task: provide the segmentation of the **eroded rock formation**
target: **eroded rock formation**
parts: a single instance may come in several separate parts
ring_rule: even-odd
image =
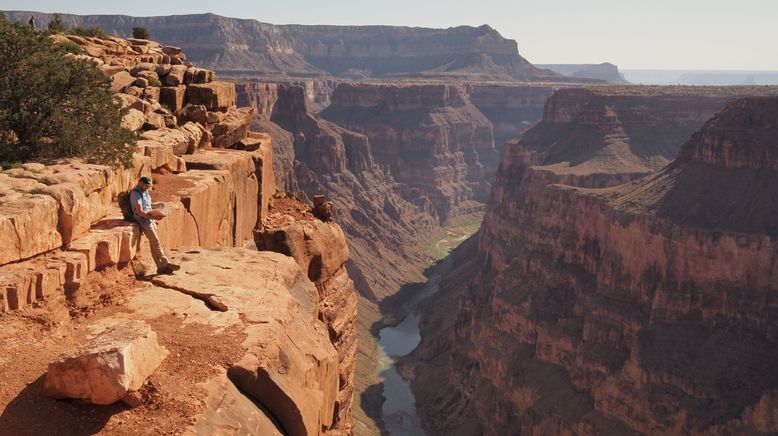
[[[47,434],[71,427],[86,433],[117,432],[210,434],[227,431],[257,431],[263,434],[350,434],[354,368],[356,293],[344,266],[349,256],[342,230],[333,222],[309,229],[306,236],[321,243],[315,258],[322,268],[318,277],[300,269],[295,257],[238,247],[254,244],[254,229],[277,222],[269,218],[270,198],[276,193],[271,137],[248,130],[254,109],[235,107],[235,84],[213,81],[213,73],[187,65],[181,49],[143,40],[68,38],[84,47],[84,58],[98,64],[116,85],[117,97],[141,122],[132,122],[141,132],[131,169],[116,169],[74,161],[31,163],[0,173],[0,317],[2,321],[0,371],[9,375],[0,386],[0,426],[3,432]],[[164,203],[168,214],[159,224],[160,237],[172,260],[183,266],[175,275],[147,275],[148,282],[136,282],[133,272],[150,254],[136,224],[123,220],[114,199],[136,183],[140,175],[150,175],[155,180],[154,201]],[[45,378],[45,392],[52,397],[81,398],[96,404],[108,404],[120,399],[136,408],[130,410],[78,407],[42,396]],[[170,87],[153,86],[150,71]]]
[[[351,253],[349,269],[362,295],[378,301],[400,286],[408,277],[417,274],[418,264],[423,257],[416,247],[427,231],[438,224],[431,203],[395,180],[384,164],[379,164],[373,154],[373,148],[367,136],[346,129],[308,112],[305,89],[293,84],[239,84],[240,101],[254,102],[259,108],[253,122],[254,127],[271,135],[274,141],[274,169],[280,184],[287,183],[287,189],[310,197],[318,193],[325,193],[333,201],[336,219],[346,232]],[[374,266],[379,263],[388,267],[379,269]]]
[[[370,141],[373,154],[381,165],[387,165],[395,179],[429,199],[441,222],[462,214],[472,213],[472,209],[478,207],[472,199],[485,199],[489,184],[487,179],[496,167],[498,156],[494,146],[490,122],[469,100],[466,89],[460,86],[439,84],[396,85],[341,84],[333,94],[331,105],[321,113],[322,117],[339,125],[366,135]]]
[[[507,149],[479,237],[465,245],[436,305],[458,313],[454,317],[430,310],[421,347],[415,354],[414,392],[431,432],[459,431],[465,434],[554,433],[626,434],[637,433],[713,434],[776,432],[773,416],[776,380],[771,369],[778,361],[774,313],[778,256],[775,247],[776,180],[774,136],[778,133],[778,97],[735,100],[687,141],[676,160],[656,173],[626,184],[600,190],[569,185],[599,185],[586,178],[569,178],[533,164],[533,150],[522,147],[529,135]],[[621,113],[616,111],[561,110],[550,101],[545,115],[563,123],[584,112],[596,119]],[[619,181],[611,178],[599,181],[611,186]]]

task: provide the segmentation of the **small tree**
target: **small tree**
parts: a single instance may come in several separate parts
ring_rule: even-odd
[[[27,26],[0,18],[0,78],[0,161],[25,161],[42,158],[80,157],[96,163],[130,166],[135,135],[121,126],[122,116],[127,112],[114,101],[109,81],[92,62],[65,57],[66,49],[54,43],[42,32],[37,32]]]
[[[48,30],[54,33],[62,33],[65,29],[61,14],[55,13],[52,19],[48,24]]]
[[[132,31],[133,37],[133,38],[138,39],[149,39],[150,37],[149,31],[144,27],[133,27]]]
[[[78,26],[74,27],[66,32],[73,35],[88,37],[92,37],[102,39],[107,39],[108,36],[101,27],[97,26],[89,27],[84,27]]]

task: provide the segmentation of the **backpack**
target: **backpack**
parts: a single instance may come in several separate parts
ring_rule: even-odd
[[[131,195],[132,191],[136,191],[140,192],[137,188],[133,188],[133,189],[123,192],[118,195],[117,201],[122,213],[124,220],[132,222],[137,222],[134,218],[133,208],[131,202]]]

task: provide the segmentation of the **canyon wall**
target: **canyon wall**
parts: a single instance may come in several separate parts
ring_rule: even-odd
[[[548,101],[544,122],[517,142],[507,146],[479,237],[467,242],[454,257],[457,263],[424,321],[422,343],[407,364],[413,375],[413,389],[429,432],[459,431],[463,434],[554,433],[618,434],[694,434],[767,433],[777,431],[773,417],[776,380],[770,369],[777,363],[775,309],[778,263],[776,248],[775,142],[778,97],[755,97],[734,101],[690,138],[670,166],[620,186],[636,176],[633,166],[614,167],[607,175],[558,169],[558,158],[571,167],[566,155],[551,152],[568,133],[587,125],[601,126],[607,119],[630,134],[627,148],[650,173],[656,156],[672,159],[669,137],[700,121],[708,107],[708,98],[668,108],[668,101],[678,102],[678,97],[642,101],[626,112],[616,98],[613,104],[600,104],[608,95],[579,100],[582,91],[565,91]],[[568,150],[578,157],[577,165],[611,159],[618,148],[586,147],[587,142],[570,140]],[[661,130],[649,108],[665,106],[661,113],[675,114],[676,120]],[[648,140],[647,126],[658,131],[655,143]],[[554,133],[550,129],[555,123],[563,126]]]
[[[491,122],[492,126],[495,148],[500,152],[505,142],[518,138],[543,118],[543,112],[546,101],[560,86],[549,86],[525,84],[495,83],[485,84],[474,83],[466,85],[470,102]]]
[[[71,160],[25,164],[0,173],[0,318],[3,324],[0,370],[7,375],[0,387],[0,427],[6,432],[47,434],[71,427],[86,433],[207,434],[237,429],[257,434],[352,434],[351,410],[355,359],[356,292],[344,265],[349,256],[344,235],[339,225],[311,218],[308,205],[296,202],[288,209],[270,208],[276,191],[271,136],[248,130],[254,109],[235,107],[235,85],[215,80],[212,72],[191,66],[178,47],[163,46],[151,41],[54,36],[55,41],[74,41],[84,49],[81,58],[96,63],[111,81],[118,100],[127,108],[124,125],[140,134],[131,169],[118,169]],[[151,274],[150,251],[135,222],[124,221],[115,200],[134,185],[142,174],[154,178],[153,200],[163,204],[168,215],[158,223],[160,239],[171,260],[182,267],[173,275]],[[68,392],[88,392],[100,388],[97,379],[120,371],[118,385],[146,366],[151,368],[122,400],[133,407],[78,405],[43,396],[41,385],[72,386]],[[140,326],[148,331],[143,340],[160,343],[147,348],[119,335],[120,368],[112,366],[110,356],[96,362],[109,367],[89,370],[86,384],[73,377],[54,382],[54,363],[73,357],[72,369],[86,363],[115,332],[137,331]],[[301,229],[288,224],[301,214],[310,216]],[[275,244],[260,244],[259,234],[275,234]],[[255,245],[281,254],[240,247]],[[166,86],[154,86],[152,77]],[[75,396],[95,403],[93,397]]]
[[[463,26],[445,29],[416,28],[396,26],[330,26],[274,25],[247,19],[228,18],[212,14],[180,15],[161,17],[135,17],[112,15],[97,15],[83,16],[63,14],[62,19],[66,26],[99,26],[110,34],[129,36],[135,26],[146,27],[154,39],[185,48],[191,60],[201,66],[234,76],[265,75],[296,77],[334,76],[352,78],[400,76],[409,77],[440,77],[487,80],[570,80],[560,74],[536,68],[520,55],[515,41],[503,38],[497,31],[485,25],[479,27]],[[6,11],[10,21],[27,21],[32,15],[43,28],[54,15],[34,12]]]
[[[292,191],[303,197],[321,193],[325,194],[334,202],[337,219],[348,236],[351,259],[348,266],[361,294],[377,302],[402,285],[408,277],[414,277],[420,273],[418,265],[424,258],[417,246],[427,233],[438,225],[436,213],[430,201],[395,180],[384,163],[380,164],[374,156],[370,140],[364,135],[348,130],[309,112],[304,87],[286,84],[238,84],[240,99],[255,102],[260,106],[272,105],[271,109],[258,111],[259,115],[254,117],[254,126],[274,137],[274,151],[289,157],[276,169],[276,174],[288,174],[287,179],[294,180]],[[388,265],[385,269],[374,265]]]
[[[397,85],[342,84],[333,92],[331,105],[321,113],[322,117],[339,125],[366,135],[370,141],[375,159],[383,165],[387,165],[393,177],[430,201],[442,222],[459,215],[471,213],[478,205],[471,200],[485,200],[491,175],[496,167],[498,155],[495,149],[489,120],[469,101],[466,88],[460,86],[439,84]]]

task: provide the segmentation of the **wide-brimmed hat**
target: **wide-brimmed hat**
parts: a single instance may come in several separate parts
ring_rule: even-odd
[[[149,186],[153,185],[152,179],[150,177],[144,176],[140,178],[140,182],[141,182]]]

